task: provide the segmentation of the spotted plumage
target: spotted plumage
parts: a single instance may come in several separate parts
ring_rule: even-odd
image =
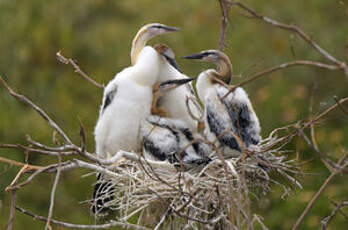
[[[196,164],[207,162],[210,160],[208,156],[212,152],[209,146],[203,142],[201,136],[192,132],[187,124],[181,120],[161,117],[153,115],[147,118],[142,124],[140,134],[143,141],[143,151],[145,158],[154,160],[167,161],[171,163]]]
[[[219,146],[224,154],[231,156],[239,156],[241,149],[241,142],[247,148],[251,148],[259,143],[261,139],[259,122],[248,96],[242,87],[238,87],[226,96],[229,90],[225,85],[228,85],[232,75],[232,66],[228,57],[222,52],[215,50],[207,50],[196,54],[184,57],[188,59],[197,59],[209,62],[214,62],[217,66],[217,70],[211,69],[204,71],[199,75],[196,86],[198,95],[204,106],[205,134],[210,141],[218,140]],[[221,81],[226,84],[220,84]]]

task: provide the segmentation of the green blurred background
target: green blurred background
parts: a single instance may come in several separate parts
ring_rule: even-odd
[[[94,150],[93,130],[102,96],[102,91],[81,78],[70,67],[57,62],[55,55],[60,49],[66,57],[73,57],[90,76],[99,82],[106,83],[119,71],[130,64],[129,52],[132,38],[142,25],[151,22],[159,22],[183,28],[180,33],[155,38],[151,43],[162,42],[169,44],[179,57],[205,49],[217,48],[221,17],[218,0],[78,0],[36,1],[0,0],[0,73],[12,87],[30,98],[47,111],[77,144],[79,140],[78,117],[84,123],[87,134],[89,152]],[[296,67],[283,71],[274,73],[245,86],[261,122],[263,138],[275,128],[308,118],[309,97],[314,84],[317,88],[314,98],[314,112],[322,111],[335,103],[332,95],[340,97],[348,96],[347,81],[342,73],[307,67]],[[236,83],[260,70],[288,61],[299,59],[326,61],[298,37],[255,20],[244,17],[242,11],[232,10],[227,30],[227,52],[234,66],[234,74],[242,74],[243,78],[236,78]],[[298,24],[324,48],[339,59],[346,61],[345,48],[348,32],[348,1],[326,0],[244,0],[249,6],[266,15],[284,22]],[[301,167],[303,171],[312,174],[298,177],[304,188],[281,200],[281,188],[274,186],[269,194],[262,196],[252,204],[255,212],[263,216],[265,224],[271,229],[290,229],[308,202],[329,174],[313,151],[308,148],[302,140],[296,139],[286,148],[299,151],[302,161],[309,161]],[[26,143],[25,135],[30,134],[35,140],[52,145],[52,131],[34,111],[13,99],[2,87],[0,93],[0,143]],[[57,190],[54,218],[68,222],[94,224],[87,205],[79,203],[90,198],[95,176],[81,178],[88,171],[79,170],[63,174]],[[338,110],[329,114],[315,130],[321,150],[333,159],[339,158],[348,142],[348,119]],[[300,229],[318,229],[321,219],[329,214],[333,208],[328,198],[338,201],[348,200],[348,178],[336,177],[315,205]],[[50,192],[55,175],[41,175],[34,182],[18,192],[18,204],[40,215],[47,216]],[[0,229],[5,229],[9,213],[10,195],[4,191],[20,169],[0,163]],[[15,214],[15,229],[42,229],[44,224],[20,213]],[[195,76],[207,66],[178,59],[179,64],[188,75]],[[0,149],[0,156],[24,162],[24,153],[11,149]],[[29,160],[31,164],[44,165],[57,159],[31,154]],[[348,223],[341,215],[337,215],[329,229],[348,229]]]

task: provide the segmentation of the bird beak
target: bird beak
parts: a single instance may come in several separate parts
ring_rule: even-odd
[[[181,57],[181,58],[186,59],[203,59],[204,57],[204,55],[200,53],[196,54],[194,54],[186,56]]]
[[[181,69],[179,68],[175,59],[171,58],[168,56],[164,54],[162,54],[166,59],[171,66],[172,66],[181,73],[182,73]]]
[[[183,79],[180,79],[170,80],[163,82],[159,85],[159,89],[164,91],[168,91],[174,89],[178,87],[194,80],[194,78],[187,78]]]
[[[167,31],[170,32],[175,32],[180,30],[180,28],[167,26],[165,25],[163,25],[162,28]]]

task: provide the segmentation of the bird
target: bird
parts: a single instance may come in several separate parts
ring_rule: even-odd
[[[152,97],[152,88],[157,81],[160,71],[160,62],[161,56],[152,46],[146,46],[147,41],[159,35],[177,31],[180,29],[157,23],[150,23],[142,27],[137,33],[132,42],[131,55],[131,66],[124,69],[115,76],[105,87],[102,102],[99,113],[99,117],[94,131],[96,147],[96,154],[102,158],[107,158],[116,154],[119,150],[140,152],[141,148],[139,137],[139,129],[141,121],[150,115],[151,111]],[[102,176],[100,176],[95,187],[94,200],[92,206],[92,210],[95,214],[102,210],[104,202],[96,192],[100,188],[104,188],[109,182]]]
[[[158,105],[167,111],[169,117],[177,119],[181,119],[187,123],[191,129],[195,130],[197,127],[197,122],[196,118],[200,117],[202,113],[198,103],[195,100],[195,94],[192,85],[189,83],[182,87],[178,87],[172,90],[168,91],[160,97],[158,101]],[[190,78],[181,72],[177,64],[175,59],[175,55],[172,49],[165,44],[157,44],[153,47],[162,55],[160,62],[161,64],[159,76],[159,82],[162,82],[170,80]],[[193,114],[193,118],[191,114]]]
[[[195,79],[191,78],[186,78],[182,79],[178,79],[170,80],[163,82],[156,82],[153,88],[153,99],[151,109],[151,114],[153,115],[157,115],[161,117],[170,117],[170,115],[166,108],[162,106],[159,102],[163,96],[164,95],[172,90],[178,89],[177,88],[182,85],[186,84]]]
[[[227,55],[221,51],[215,50],[205,50],[198,53],[182,57],[185,59],[195,59],[216,64],[217,69],[209,69],[204,71],[199,74],[196,84],[197,94],[204,106],[204,118],[205,128],[204,133],[209,141],[214,141],[218,140],[218,145],[224,155],[234,157],[239,156],[241,151],[241,147],[239,142],[236,137],[240,140],[247,149],[255,148],[261,139],[260,133],[261,129],[259,121],[247,94],[242,87],[237,87],[234,91],[229,93],[228,85],[232,76],[232,65]]]
[[[209,161],[208,155],[211,151],[208,145],[202,142],[201,136],[193,133],[187,122],[181,119],[172,118],[166,108],[161,103],[157,103],[163,98],[163,96],[173,91],[184,87],[195,79],[185,76],[185,78],[162,81],[157,82],[153,88],[153,99],[151,111],[151,115],[143,121],[140,130],[140,138],[142,141],[143,154],[145,159],[152,160],[166,161],[177,166],[184,166],[185,169],[192,165],[205,163]],[[177,65],[173,51],[166,45],[161,44],[157,44],[153,46],[163,58],[162,60],[180,71]]]
[[[155,49],[150,46],[146,46],[146,42],[152,38],[162,34],[178,31],[178,28],[172,27],[157,23],[152,23],[144,26],[139,30],[132,42],[131,57],[131,66],[122,70],[109,82],[105,88],[101,107],[100,108],[99,117],[94,131],[96,147],[96,154],[102,157],[107,157],[108,154],[112,155],[120,150],[131,151],[135,151],[139,150],[138,134],[140,121],[150,115],[152,99],[152,90],[153,86],[158,80],[161,56]]]
[[[144,158],[146,159],[162,161],[166,161],[181,169],[187,170],[192,168],[195,166],[209,163],[210,161],[209,155],[212,151],[208,144],[204,142],[202,137],[197,133],[193,133],[185,121],[178,119],[161,117],[156,115],[150,115],[142,124],[140,130],[140,134],[142,138],[142,142]]]

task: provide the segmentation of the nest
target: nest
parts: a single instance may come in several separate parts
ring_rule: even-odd
[[[223,159],[213,152],[212,161],[207,164],[193,167],[185,171],[182,165],[173,165],[166,162],[159,162],[155,164],[143,158],[138,160],[124,159],[111,167],[117,176],[103,180],[109,184],[98,191],[100,198],[104,200],[103,211],[107,209],[113,210],[117,220],[134,222],[134,218],[138,221],[138,225],[158,229],[168,228],[175,223],[175,229],[229,229],[233,226],[247,224],[259,218],[250,214],[250,202],[249,197],[251,193],[259,196],[268,193],[270,189],[270,185],[274,183],[282,186],[286,192],[294,185],[301,186],[293,177],[297,170],[290,160],[286,157],[287,151],[281,150],[290,139],[279,138],[276,134],[280,130],[276,130],[258,146],[257,150],[249,151],[236,158]],[[274,172],[286,178],[289,183],[278,182],[279,178]]]

